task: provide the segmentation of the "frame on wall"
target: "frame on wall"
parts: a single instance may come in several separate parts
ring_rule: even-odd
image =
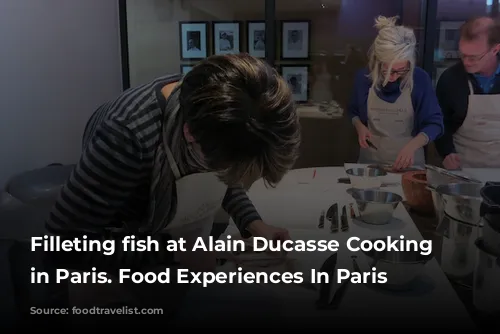
[[[187,74],[194,66],[195,65],[191,65],[181,64],[180,67],[180,73],[183,74]]]
[[[287,60],[291,59],[295,60],[310,60],[310,43],[311,31],[310,27],[311,25],[309,20],[283,20],[281,23],[281,45],[280,60]]]
[[[460,58],[458,49],[458,45],[460,37],[460,28],[465,21],[441,21],[439,25],[439,51],[444,59],[445,60],[457,60]]]
[[[296,103],[307,103],[309,100],[309,78],[310,66],[306,64],[307,65],[284,65],[280,66],[280,72],[283,77],[289,85],[292,90],[293,97]]]
[[[214,55],[233,54],[239,54],[242,50],[241,46],[242,46],[241,40],[242,22],[240,21],[213,21],[212,24],[212,37],[213,53]]]
[[[435,72],[435,50],[439,33],[438,6],[438,1],[422,0],[421,22],[424,22],[423,33],[423,41],[421,56],[419,60],[421,67],[432,77]],[[130,75],[130,58],[128,24],[129,26],[127,11],[127,0],[118,0],[120,44],[121,54],[122,88],[124,90],[131,88]],[[267,47],[265,61],[275,68],[276,57],[274,43],[279,44],[275,39],[280,33],[278,25],[274,24],[278,19],[276,16],[276,0],[265,0],[266,43],[274,47]],[[207,46],[207,57],[210,51]],[[209,36],[205,36],[205,40],[208,40]],[[185,62],[192,59],[185,58]]]
[[[259,58],[266,58],[266,40],[265,21],[247,21],[247,47],[248,53],[252,56]]]
[[[209,22],[205,21],[180,21],[179,24],[180,57],[182,61],[201,60],[209,56],[209,52],[208,48],[209,44],[208,41],[209,35],[208,31],[209,27]]]

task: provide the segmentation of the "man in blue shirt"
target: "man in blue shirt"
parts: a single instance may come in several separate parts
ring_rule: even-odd
[[[461,28],[461,35],[459,46],[462,61],[454,65],[445,71],[440,78],[437,85],[437,96],[444,116],[445,134],[435,141],[436,149],[444,160],[443,164],[446,169],[457,169],[465,167],[484,168],[500,168],[500,23],[489,17],[481,17],[468,20]]]

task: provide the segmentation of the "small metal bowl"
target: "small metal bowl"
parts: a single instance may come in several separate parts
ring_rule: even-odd
[[[359,220],[369,224],[380,225],[388,224],[392,220],[395,209],[403,199],[400,195],[390,192],[373,189],[364,190],[351,188],[346,191],[351,195],[356,202],[359,213]]]
[[[388,250],[381,251],[372,250],[363,252],[368,261],[370,268],[376,267],[378,272],[387,272],[387,284],[393,288],[409,286],[416,278],[422,274],[425,269],[425,265],[429,260],[433,258],[433,254],[423,255],[418,251],[411,250],[409,251],[396,251]],[[369,240],[373,243],[380,240],[385,243],[388,241],[384,238]]]
[[[369,188],[376,188],[382,186],[382,178],[389,174],[385,171],[377,168],[353,168],[346,170],[346,173],[349,177],[351,184],[354,188],[364,189]]]

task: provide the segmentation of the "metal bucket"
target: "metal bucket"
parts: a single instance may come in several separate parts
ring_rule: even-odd
[[[483,234],[484,242],[486,246],[496,252],[500,252],[500,183],[488,182],[481,191],[481,195],[483,199],[483,202],[480,209],[480,214],[483,220],[484,229]]]
[[[472,225],[479,225],[481,218],[481,202],[482,204],[481,190],[483,186],[481,184],[467,183],[455,183],[453,184],[441,185],[436,188],[436,192],[441,196],[443,209],[445,213],[454,219]]]
[[[452,280],[467,287],[471,288],[473,284],[473,276],[476,258],[476,249],[475,242],[477,238],[482,236],[482,222],[480,212],[482,200],[480,193],[482,186],[481,184],[467,183],[457,183],[453,184],[441,185],[435,189],[436,198],[441,200],[441,218],[437,230],[443,237],[441,249],[440,263],[443,270]]]
[[[488,248],[484,243],[484,239],[481,238],[476,241],[477,251],[477,260],[474,275],[473,298],[473,303],[476,309],[482,313],[493,315],[500,315],[500,259],[499,254]]]
[[[476,249],[475,242],[482,234],[482,228],[478,225],[473,225],[456,220],[445,214],[436,231],[442,235],[442,239],[440,252],[439,260],[442,269],[448,277],[456,283],[472,289],[474,269],[476,262]]]
[[[444,209],[442,197],[437,191],[434,187],[428,186],[427,188],[431,193],[434,206],[435,214],[438,222],[442,221],[444,217]]]

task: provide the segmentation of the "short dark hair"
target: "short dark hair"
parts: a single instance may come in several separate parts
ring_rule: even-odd
[[[478,16],[469,19],[461,26],[460,31],[461,38],[468,41],[473,41],[485,36],[489,45],[492,46],[500,44],[500,21],[496,19],[486,16]]]
[[[261,177],[270,185],[274,187],[293,166],[299,154],[300,136],[300,123],[291,91],[285,80],[266,62],[246,54],[210,56],[192,68],[184,78],[181,87],[179,100],[182,112],[191,134],[200,146],[210,169],[218,171],[222,180],[229,184],[239,183],[248,186]]]

